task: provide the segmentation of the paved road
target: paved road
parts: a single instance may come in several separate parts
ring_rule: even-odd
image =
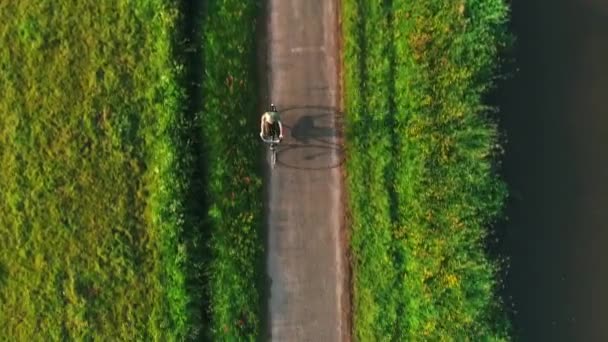
[[[339,341],[349,339],[346,315],[348,308],[348,295],[344,268],[346,264],[343,245],[343,213],[341,171],[343,155],[340,143],[340,135],[336,129],[340,111],[338,41],[338,2],[333,0],[268,0],[267,55],[270,98],[281,112],[286,134],[278,155],[278,164],[269,181],[268,217],[269,223],[267,264],[270,281],[268,309],[269,313],[269,339],[280,341]]]

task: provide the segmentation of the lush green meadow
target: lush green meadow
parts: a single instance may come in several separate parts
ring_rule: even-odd
[[[129,339],[169,339],[186,335],[187,318],[184,279],[177,239],[180,229],[182,179],[175,153],[178,146],[170,133],[178,127],[183,99],[173,61],[172,44],[178,10],[165,1],[131,2],[95,2],[15,1],[0,5],[0,88],[4,91],[0,101],[0,264],[3,271],[0,292],[0,335],[17,340],[31,340],[42,333],[50,339],[82,338]]]
[[[509,338],[509,325],[497,296],[499,261],[490,259],[485,252],[486,238],[493,222],[499,217],[506,194],[505,186],[496,175],[496,156],[500,153],[497,128],[490,115],[492,111],[483,104],[483,97],[492,85],[498,61],[498,51],[509,41],[506,33],[507,5],[501,0],[476,0],[466,1],[344,0],[343,5],[345,92],[348,163],[347,179],[352,217],[352,238],[354,301],[354,336],[360,341],[383,340],[501,340]]]
[[[260,178],[254,166],[257,156],[245,125],[255,109],[255,93],[252,55],[256,2],[209,1],[203,18],[201,9],[165,0],[137,1],[103,1],[91,2],[13,1],[0,4],[0,113],[0,333],[9,340],[61,339],[144,340],[181,340],[189,338],[253,339],[259,331],[259,294],[254,275],[259,263]]]

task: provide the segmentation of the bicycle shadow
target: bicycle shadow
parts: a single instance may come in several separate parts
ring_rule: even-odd
[[[342,141],[342,130],[343,114],[332,107],[312,106],[301,106],[279,110],[283,116],[289,116],[291,112],[299,111],[303,112],[293,126],[284,125],[289,131],[288,139],[293,141],[277,148],[277,165],[284,167],[301,170],[319,170],[335,168],[340,166],[344,163],[345,157]]]

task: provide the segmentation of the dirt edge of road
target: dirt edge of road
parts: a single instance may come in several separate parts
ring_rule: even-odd
[[[257,112],[252,114],[255,118],[254,123],[259,123],[259,118],[262,112],[267,111],[270,91],[269,87],[270,81],[270,69],[268,66],[268,25],[269,15],[268,0],[260,0],[260,5],[258,11],[258,20],[256,24],[256,63],[257,81],[259,88],[259,100],[257,104]],[[267,228],[268,216],[269,190],[267,186],[263,186],[263,198],[262,229],[260,237],[263,244],[262,261],[259,269],[263,272],[259,276],[259,282],[258,286],[262,288],[260,302],[260,324],[259,341],[268,341],[270,334],[270,311],[267,299],[270,297],[270,283],[267,272],[266,261],[268,254],[268,232]],[[269,175],[269,171],[265,156],[266,146],[260,143],[260,154],[259,169],[264,180],[268,179]],[[258,125],[251,128],[256,130]]]
[[[350,250],[350,230],[349,230],[351,219],[349,201],[346,178],[346,165],[343,164],[340,169],[341,177],[342,198],[341,199],[343,211],[342,227],[340,227],[340,241],[344,259],[343,271],[343,288],[345,291],[342,297],[342,319],[345,324],[343,327],[343,341],[352,341],[353,326],[352,307],[353,292],[352,273],[352,256]],[[336,16],[337,48],[338,63],[337,67],[339,103],[338,107],[338,112],[345,116],[344,88],[344,77],[343,73],[344,65],[344,52],[342,34],[342,0],[337,0]],[[343,119],[337,128],[339,132],[339,143],[343,148],[346,160],[348,157],[348,151],[345,144],[345,120]]]

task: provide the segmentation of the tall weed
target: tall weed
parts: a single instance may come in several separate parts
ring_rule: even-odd
[[[347,166],[353,226],[352,246],[354,257],[354,313],[355,335],[359,340],[385,340],[508,339],[509,326],[495,294],[498,284],[497,261],[490,260],[484,253],[485,238],[494,220],[499,217],[506,192],[504,185],[495,174],[494,163],[497,153],[497,130],[481,97],[491,88],[497,61],[497,51],[508,42],[505,26],[507,7],[501,0],[453,1],[390,1],[348,0],[343,2],[345,49],[345,85],[349,158]]]

